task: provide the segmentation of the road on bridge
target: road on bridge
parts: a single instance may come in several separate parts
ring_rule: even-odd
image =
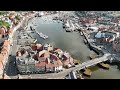
[[[107,53],[108,54],[106,54],[102,57],[94,59],[95,60],[90,60],[81,64],[80,64],[75,67],[67,69],[65,69],[61,72],[57,73],[53,73],[43,74],[31,74],[30,77],[34,79],[48,79],[46,78],[50,79],[48,78],[58,79],[62,79],[63,78],[69,73],[73,70],[80,70],[86,68],[84,67],[89,67],[97,64],[104,61],[107,61],[109,56],[111,55]],[[29,75],[21,75],[21,77],[25,77]]]

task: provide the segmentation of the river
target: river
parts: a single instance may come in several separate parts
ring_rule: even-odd
[[[44,40],[40,38],[39,37],[38,35],[33,33],[32,35],[36,38],[38,39],[38,43],[45,44],[45,43],[49,43],[55,47],[57,47],[63,50],[64,51],[68,51],[71,55],[72,57],[81,61],[81,62],[85,62],[85,61],[89,60],[88,57],[93,51],[90,51],[88,47],[83,43],[83,38],[78,32],[68,33],[70,32],[65,32],[65,31],[62,27],[62,22],[53,21],[49,15],[49,18],[43,17],[39,18],[41,17],[36,17],[32,19],[28,22],[28,27],[32,25],[38,32],[41,32],[49,37],[48,39]],[[91,69],[93,72],[90,79],[120,79],[120,72],[118,68],[117,70],[117,66],[111,66],[109,70],[107,70],[97,67],[99,66],[93,66],[95,67],[91,67]]]

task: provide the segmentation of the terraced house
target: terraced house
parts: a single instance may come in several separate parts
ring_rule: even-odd
[[[29,49],[25,50],[25,48],[23,52],[22,51],[18,51],[16,54],[16,61],[18,68],[19,72],[23,74],[30,73],[48,73],[53,72],[51,73],[58,72],[62,71],[64,66],[68,67],[68,68],[74,65],[73,60],[73,59],[69,53],[65,52],[64,53],[61,49],[57,48],[52,48],[54,47],[49,44],[42,45],[40,44],[33,44],[30,48],[32,49],[27,50]]]

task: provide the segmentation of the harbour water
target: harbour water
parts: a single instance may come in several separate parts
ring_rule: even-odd
[[[41,44],[49,43],[55,47],[57,47],[63,50],[63,51],[67,51],[71,54],[73,58],[80,60],[82,62],[84,62],[90,59],[87,57],[94,51],[90,51],[88,47],[83,43],[83,37],[79,34],[81,33],[76,32],[68,33],[70,32],[65,32],[65,31],[62,27],[62,22],[52,21],[52,20],[49,16],[49,18],[44,17],[40,18],[42,17],[37,17],[32,19],[28,22],[28,27],[31,26],[32,26],[39,32],[41,32],[49,37],[49,38],[45,40],[41,38],[40,38],[38,34],[33,33],[33,36],[38,39],[38,43],[43,43]],[[120,79],[120,70],[116,68],[118,67],[116,66],[111,66],[109,70],[107,70],[97,67],[99,66],[93,66],[95,67],[91,67],[92,72],[93,71],[92,75],[90,79]]]

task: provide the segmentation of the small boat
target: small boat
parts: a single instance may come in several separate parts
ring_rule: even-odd
[[[63,25],[63,28],[65,28],[65,25]]]
[[[65,30],[66,32],[70,32],[73,31],[69,28],[66,28]]]
[[[30,30],[33,31],[35,31],[35,29],[31,26],[30,25]]]
[[[83,36],[83,32],[80,32],[80,35]]]
[[[44,33],[38,33],[41,38],[46,39],[48,38],[48,36],[43,34]]]
[[[34,42],[35,44],[37,41],[37,39],[35,39]]]
[[[84,38],[84,43],[87,44],[87,40],[85,39]]]

